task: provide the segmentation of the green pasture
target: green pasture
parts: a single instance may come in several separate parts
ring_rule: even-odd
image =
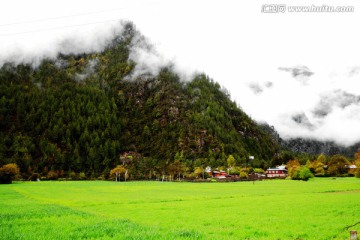
[[[360,221],[360,179],[352,178],[318,178],[307,181],[274,180],[253,182],[219,183],[136,182],[79,181],[65,182],[16,182],[10,185],[0,185],[0,239],[160,239],[349,239],[351,229],[360,232],[360,224],[345,230],[343,229]]]

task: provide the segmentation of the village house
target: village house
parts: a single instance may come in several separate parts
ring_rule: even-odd
[[[209,174],[211,177],[221,179],[225,179],[227,177],[231,177],[225,172],[227,171],[219,170],[221,171],[213,170],[215,171],[210,171]]]
[[[283,166],[278,166],[274,168],[270,168],[266,170],[266,177],[269,178],[285,178],[289,175],[288,174],[286,167],[282,165]]]

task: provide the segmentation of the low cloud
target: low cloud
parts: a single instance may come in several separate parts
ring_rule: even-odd
[[[12,62],[16,65],[21,63],[30,64],[36,69],[44,59],[50,59],[55,61],[55,65],[60,68],[66,67],[68,63],[62,59],[58,59],[59,54],[65,55],[72,54],[76,55],[102,51],[111,44],[114,39],[122,35],[128,22],[122,21],[117,23],[102,25],[85,30],[77,31],[70,31],[54,37],[52,39],[48,39],[46,44],[36,43],[37,39],[32,43],[22,42],[15,46],[11,46],[9,50],[3,49],[0,58],[0,67],[6,62]],[[149,39],[144,36],[134,28],[134,36],[130,45],[129,52],[129,60],[136,63],[131,75],[126,78],[126,80],[132,80],[144,75],[151,76],[156,76],[160,70],[166,67],[170,68],[178,74],[181,80],[190,80],[195,73],[191,69],[184,67],[173,59],[168,58],[163,55],[157,50],[155,45]],[[98,64],[95,62],[89,62],[87,68],[82,73],[76,73],[75,78],[76,81],[82,81],[93,73],[91,71],[92,67],[91,64]]]
[[[292,116],[291,119],[301,128],[305,128],[310,130],[314,129],[315,126],[311,123],[309,119],[306,115],[305,113],[300,113]]]
[[[308,67],[299,65],[301,66],[289,67],[279,67],[278,69],[281,71],[290,72],[292,76],[293,77],[297,80],[301,82],[306,85],[307,83],[308,85],[309,77],[310,77],[315,74],[308,68]]]
[[[151,41],[138,33],[137,33],[133,39],[131,45],[130,53],[128,58],[136,63],[135,67],[131,75],[127,78],[128,80],[136,78],[143,75],[147,75],[156,76],[162,68],[166,67],[171,65],[170,61],[156,51],[155,47],[149,42]]]
[[[190,81],[196,73],[195,70],[189,68],[180,63],[174,59],[165,56],[158,51],[155,44],[152,44],[151,40],[137,32],[132,40],[130,49],[129,60],[130,60],[136,63],[135,67],[130,75],[125,79],[128,80],[135,79],[141,76],[155,76],[164,68],[169,68],[177,74],[182,81]]]
[[[90,29],[82,29],[78,31],[71,31],[50,37],[51,36],[38,36],[34,35],[26,41],[15,43],[6,49],[0,49],[2,53],[0,57],[0,67],[6,62],[12,62],[16,64],[22,64],[20,63],[30,64],[35,68],[39,66],[44,59],[50,59],[55,60],[59,54],[79,54],[95,52],[100,52],[111,43],[115,36],[120,35],[124,28],[124,22],[120,22],[116,24],[112,24],[106,27],[102,26],[94,27]],[[57,66],[61,66],[63,62],[57,62]]]
[[[360,96],[355,95],[344,91],[339,89],[329,92],[325,93],[327,94],[323,94],[319,97],[321,98],[314,108],[313,112],[314,116],[319,118],[323,118],[330,114],[333,110],[333,109],[337,107],[337,108],[344,109],[352,105],[359,106],[360,100]]]
[[[300,77],[304,76],[305,77],[309,77],[313,75],[314,73],[308,67],[304,66],[297,66],[293,67],[279,67],[279,70],[289,72],[291,73],[293,77]]]
[[[75,76],[75,81],[77,82],[81,82],[92,75],[94,75],[96,72],[96,66],[98,65],[99,61],[98,59],[93,59],[89,60],[83,72],[81,73],[76,73]]]
[[[253,82],[255,83],[250,83],[248,84],[249,88],[253,91],[254,94],[259,94],[263,92],[263,88],[261,87],[259,83]]]
[[[352,67],[349,72],[349,77],[351,77],[358,76],[360,73],[360,66],[354,66],[356,67]]]
[[[254,79],[262,79],[262,81],[257,80],[251,83],[246,83],[246,86],[252,90],[246,95],[248,101],[242,100],[245,111],[249,113],[255,119],[259,121],[265,121],[274,126],[282,138],[287,139],[300,137],[325,141],[334,141],[341,145],[349,146],[360,142],[360,90],[356,87],[358,83],[357,72],[357,68],[350,68],[351,76],[349,74],[349,68],[344,67],[335,69],[318,68],[314,67],[317,71],[312,71],[306,67],[296,68],[277,68],[278,71],[268,72],[268,75],[262,73],[259,77],[254,76]],[[269,89],[264,87],[267,82],[273,83]],[[304,78],[311,79],[304,84]],[[288,72],[292,74],[288,75],[280,72]]]
[[[263,93],[266,89],[271,88],[273,85],[273,83],[269,81],[268,82],[262,83],[256,82],[252,82],[248,83],[248,86],[253,93],[255,94],[259,94]]]

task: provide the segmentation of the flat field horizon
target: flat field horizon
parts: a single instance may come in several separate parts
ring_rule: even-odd
[[[360,221],[360,178],[315,178],[308,181],[270,180],[251,182],[218,183],[161,182],[151,181],[118,182],[104,181],[64,181],[18,182],[7,185],[0,185],[0,239],[201,239],[349,239],[351,229],[360,232],[360,224],[354,225]]]

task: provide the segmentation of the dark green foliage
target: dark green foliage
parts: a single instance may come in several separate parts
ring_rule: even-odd
[[[119,156],[125,152],[133,152],[139,155],[124,165],[129,169],[130,178],[143,179],[155,178],[167,173],[180,176],[194,171],[194,162],[198,161],[197,167],[205,167],[209,165],[213,167],[226,166],[228,156],[233,154],[236,165],[249,165],[266,168],[278,155],[280,148],[278,142],[265,132],[234,103],[220,85],[204,75],[197,75],[191,82],[182,82],[170,67],[162,69],[156,76],[144,75],[132,80],[132,72],[136,64],[128,58],[133,37],[138,34],[131,24],[127,24],[123,34],[115,37],[113,41],[103,52],[77,55],[68,55],[60,54],[56,60],[47,59],[43,61],[38,68],[34,69],[30,66],[22,64],[17,66],[8,62],[0,69],[0,165],[12,162],[19,166],[24,178],[31,179],[34,173],[39,173],[42,178],[54,179],[61,178],[81,179],[101,177],[105,179],[109,177],[110,170],[121,163]],[[249,155],[255,156],[255,161],[249,162]]]
[[[29,178],[30,181],[38,181],[40,178],[40,174],[36,173],[32,173],[30,177]]]

